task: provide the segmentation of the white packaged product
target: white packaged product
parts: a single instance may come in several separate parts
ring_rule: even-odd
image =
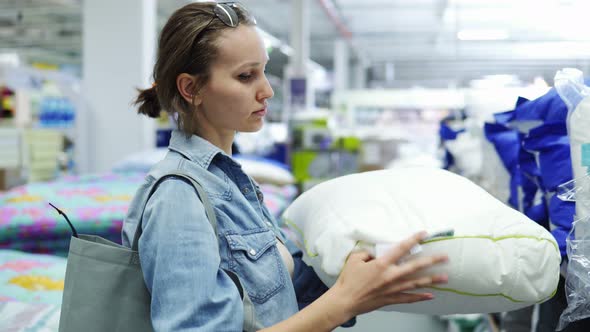
[[[562,99],[568,108],[567,128],[570,141],[571,160],[574,179],[583,179],[588,173],[588,165],[584,165],[583,158],[583,148],[590,146],[590,88],[585,85],[582,72],[573,68],[564,68],[556,73],[555,80],[556,89]],[[590,216],[590,205],[577,202],[576,207],[576,212],[577,218],[585,218]],[[577,232],[590,232],[590,230],[583,227],[578,227]]]
[[[590,317],[590,305],[588,299],[590,292],[589,258],[590,254],[590,176],[588,168],[590,161],[590,88],[584,84],[583,72],[574,68],[564,68],[556,73],[554,81],[557,92],[568,108],[567,128],[570,141],[571,157],[574,180],[560,186],[558,194],[561,199],[576,201],[576,220],[567,239],[567,253],[569,260],[567,267],[565,289],[568,305],[561,315],[557,330],[560,331],[573,322]]]
[[[284,219],[298,237],[296,240],[304,252],[304,261],[313,268],[327,286],[333,286],[349,254],[360,247],[375,253],[375,247],[398,242],[422,229],[431,233],[452,228],[455,235],[424,242],[415,256],[443,253],[449,255],[449,262],[432,268],[424,273],[448,273],[449,283],[426,290],[435,294],[435,300],[386,307],[381,310],[434,314],[479,313],[510,311],[546,300],[554,294],[558,284],[560,255],[557,244],[550,233],[524,215],[504,204],[465,178],[441,169],[414,167],[362,173],[337,178],[317,185],[297,198],[285,212]]]

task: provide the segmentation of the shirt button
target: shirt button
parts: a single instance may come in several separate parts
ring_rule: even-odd
[[[267,226],[272,228],[273,226],[273,224],[271,222],[267,221],[266,220],[266,224]]]
[[[245,187],[242,189],[242,193],[245,195],[249,193],[250,191],[251,190],[247,187]]]
[[[255,256],[257,252],[256,251],[255,249],[251,249],[250,248],[249,253],[251,256]]]
[[[259,200],[260,201],[262,202],[264,197],[262,193],[263,192],[257,192],[257,196]]]

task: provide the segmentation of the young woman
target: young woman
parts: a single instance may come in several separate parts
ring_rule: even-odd
[[[182,7],[171,16],[160,35],[157,61],[153,72],[154,86],[140,92],[137,101],[140,113],[156,118],[162,109],[174,115],[179,127],[173,132],[167,156],[150,173],[144,185],[138,191],[123,229],[123,242],[129,246],[134,235],[138,219],[142,218],[142,233],[139,243],[140,259],[146,285],[151,294],[151,318],[155,331],[243,331],[245,314],[239,289],[230,276],[236,274],[253,304],[256,322],[267,331],[329,331],[359,315],[389,304],[408,303],[432,299],[432,294],[406,291],[446,282],[446,275],[411,277],[413,273],[447,260],[445,256],[426,257],[403,263],[397,263],[424,235],[418,234],[404,241],[386,256],[375,259],[363,252],[351,254],[336,284],[328,290],[301,260],[301,252],[286,240],[264,204],[259,188],[232,158],[231,147],[236,131],[253,132],[262,128],[267,111],[267,101],[274,94],[264,74],[268,58],[263,41],[256,31],[254,19],[238,4],[217,4],[213,2],[195,2]],[[147,190],[158,176],[178,169],[199,180],[212,203],[218,223],[216,234],[207,219],[204,207],[192,186],[182,178],[170,177],[161,182],[149,200]]]

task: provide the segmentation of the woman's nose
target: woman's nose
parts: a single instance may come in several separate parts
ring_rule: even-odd
[[[257,95],[257,100],[262,101],[271,98],[274,96],[274,92],[267,78],[265,77],[261,88]]]

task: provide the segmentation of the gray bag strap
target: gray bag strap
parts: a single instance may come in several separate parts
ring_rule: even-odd
[[[164,180],[170,177],[180,177],[189,180],[192,185],[195,189],[204,206],[207,217],[214,231],[216,242],[217,240],[217,219],[212,205],[204,189],[198,181],[188,174],[180,172],[170,172],[158,178],[151,187],[139,219],[132,245],[132,250],[137,252],[139,239],[142,233],[142,226],[143,214],[150,198],[155,191],[158,185]],[[244,321],[243,328],[245,332],[252,332],[264,328],[256,319],[254,306],[248,294],[243,287],[239,278],[234,272],[228,270],[224,270],[232,280],[238,289],[243,303],[244,313]]]
[[[211,203],[205,191],[199,182],[189,175],[181,172],[171,172],[159,177],[151,187],[140,216],[132,244],[132,250],[138,251],[138,245],[139,239],[142,233],[142,222],[145,209],[150,198],[157,188],[158,185],[164,180],[170,177],[180,177],[190,181],[190,182],[197,192],[198,195],[204,206],[207,217],[216,235],[215,239],[217,240],[217,219]]]

